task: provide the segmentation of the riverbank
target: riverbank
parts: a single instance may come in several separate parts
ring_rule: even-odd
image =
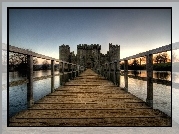
[[[158,71],[172,71],[172,65],[174,65],[170,63],[172,62],[169,62],[165,63],[157,63],[153,64],[153,70]],[[129,64],[128,66],[128,70],[146,70],[146,65],[145,64],[141,65],[133,65]],[[124,68],[124,64],[121,64],[121,70],[125,69]],[[179,67],[179,64],[175,65]]]

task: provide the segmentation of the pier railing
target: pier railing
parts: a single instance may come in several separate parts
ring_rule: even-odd
[[[171,44],[164,46],[154,49],[144,52],[131,56],[118,60],[111,62],[106,63],[104,64],[100,67],[100,71],[97,72],[107,79],[113,82],[115,85],[120,86],[120,62],[123,61],[124,61],[124,90],[128,92],[128,60],[134,59],[142,57],[146,57],[146,67],[147,75],[146,79],[147,83],[147,95],[146,102],[149,106],[153,107],[153,80],[154,82],[153,75],[153,54],[156,54],[172,50],[172,48]]]
[[[29,50],[24,49],[9,45],[9,52],[17,53],[27,55],[27,79],[25,80],[13,81],[9,83],[9,86],[16,86],[22,84],[27,83],[27,97],[28,107],[32,106],[34,102],[33,97],[33,82],[42,79],[51,78],[51,92],[55,91],[54,90],[54,76],[60,75],[60,81],[59,85],[63,85],[68,81],[73,79],[79,75],[80,73],[84,71],[84,69],[81,69],[81,66],[76,64],[71,63],[57,59],[47,56],[33,52]],[[172,50],[171,45],[171,44],[164,46],[144,52],[131,56],[121,59],[106,63],[101,66],[95,71],[105,77],[107,79],[113,82],[115,85],[120,86],[120,62],[124,60],[124,90],[128,92],[128,60],[134,59],[142,57],[146,57],[146,63],[147,79],[146,77],[147,85],[147,94],[146,103],[150,105],[151,107],[153,104],[153,54],[155,54]],[[33,57],[42,58],[42,59],[51,60],[51,75],[33,78]],[[59,74],[54,74],[54,66],[55,62],[59,62]]]
[[[85,70],[79,69],[81,68],[79,65],[71,63],[57,59],[51,57],[36,53],[32,51],[24,49],[9,45],[9,52],[17,53],[25,55],[27,55],[27,79],[24,80],[20,80],[9,82],[9,87],[20,85],[27,83],[27,107],[29,108],[34,104],[33,93],[33,82],[36,81],[48,78],[51,78],[51,92],[54,92],[54,77],[56,76],[60,76],[60,81],[59,85],[63,85],[68,81],[73,79],[78,76],[78,75],[84,71]],[[38,77],[33,78],[33,57],[40,58],[48,60],[51,60],[51,75]],[[55,74],[54,72],[55,68],[54,70],[55,61],[59,63],[59,74]]]

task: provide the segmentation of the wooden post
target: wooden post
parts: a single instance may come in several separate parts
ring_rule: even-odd
[[[61,71],[62,75],[61,80],[61,85],[64,85],[65,78],[64,75],[64,62],[62,60],[61,64],[62,62],[62,70]]]
[[[64,69],[65,68],[64,74],[65,84],[67,82],[69,78],[68,74],[69,70],[69,67],[67,62],[66,61],[64,65],[65,65]]]
[[[80,69],[79,71],[80,65],[77,65],[77,76],[81,75],[80,74]]]
[[[124,77],[125,85],[124,90],[128,92],[128,60],[124,60]]]
[[[60,69],[61,63],[59,60],[59,75],[60,73],[59,78],[59,86],[60,86],[62,82],[61,71],[61,67]]]
[[[118,71],[117,76],[117,86],[120,87],[120,75],[121,77],[120,73],[120,69],[121,71],[120,66],[120,61],[117,62],[119,68],[116,70]]]
[[[74,66],[74,64],[70,65],[73,67],[71,68],[72,74],[72,79],[76,78],[75,77]]]
[[[118,85],[117,78],[118,73],[117,72],[117,61],[114,61],[114,84],[117,85]]]
[[[72,64],[70,63],[68,63],[68,80],[69,82],[72,78],[72,73],[71,75],[72,72],[72,68],[71,70]]]
[[[27,55],[27,77],[28,81],[27,86],[27,107],[29,108],[34,104],[33,95],[33,56],[31,55]]]
[[[75,77],[74,68],[74,64],[72,64],[72,79],[76,78]]]
[[[78,77],[78,69],[77,71],[78,65],[76,63],[75,69],[76,73],[76,77]]]
[[[51,81],[51,93],[54,92],[54,60],[51,60],[51,76],[52,74]]]
[[[151,106],[152,108],[153,106],[153,81],[152,83],[153,75],[153,54],[150,54],[146,56],[146,62],[147,76],[147,96],[146,101],[147,105]]]
[[[79,73],[80,75],[82,71],[81,70],[81,66],[79,64]]]

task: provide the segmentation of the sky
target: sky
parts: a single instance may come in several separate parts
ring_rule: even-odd
[[[59,46],[63,44],[70,46],[70,51],[77,52],[77,44],[97,44],[101,45],[101,53],[106,53],[109,49],[109,43],[116,44],[120,45],[121,50],[120,54],[121,58],[124,58],[135,54],[166,45],[171,44],[171,9],[9,9],[9,44],[15,46],[22,48],[29,49],[35,52],[58,59],[59,57]]]

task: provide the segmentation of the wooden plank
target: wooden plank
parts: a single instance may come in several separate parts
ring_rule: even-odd
[[[51,118],[90,118],[95,118],[112,117],[142,117],[148,117],[153,116],[158,117],[164,115],[160,112],[152,109],[128,109],[110,110],[100,110],[102,109],[94,110],[85,110],[81,109],[77,110],[67,110],[69,109],[61,110],[51,110],[46,109],[48,110],[28,110],[24,112],[20,112],[24,114],[18,114],[14,117],[17,119],[24,118],[30,119]]]
[[[66,85],[59,88],[54,92],[50,94],[38,101],[29,109],[21,112],[11,118],[10,119],[10,126],[171,126],[171,118],[159,110],[155,110],[148,106],[147,106],[145,102],[131,94],[126,92],[121,88],[116,86],[111,82],[104,80],[104,77],[100,77],[91,70],[87,70],[80,75],[83,79],[77,79],[67,82]]]
[[[127,123],[129,127],[130,126],[170,126],[171,122],[171,120],[167,118],[163,118],[157,117],[159,118],[151,117],[137,117],[121,118],[107,117],[105,118],[69,118],[53,119],[55,118],[45,119],[17,119],[16,121],[12,121],[12,126],[30,126],[32,123],[34,127],[35,126],[126,126]]]

